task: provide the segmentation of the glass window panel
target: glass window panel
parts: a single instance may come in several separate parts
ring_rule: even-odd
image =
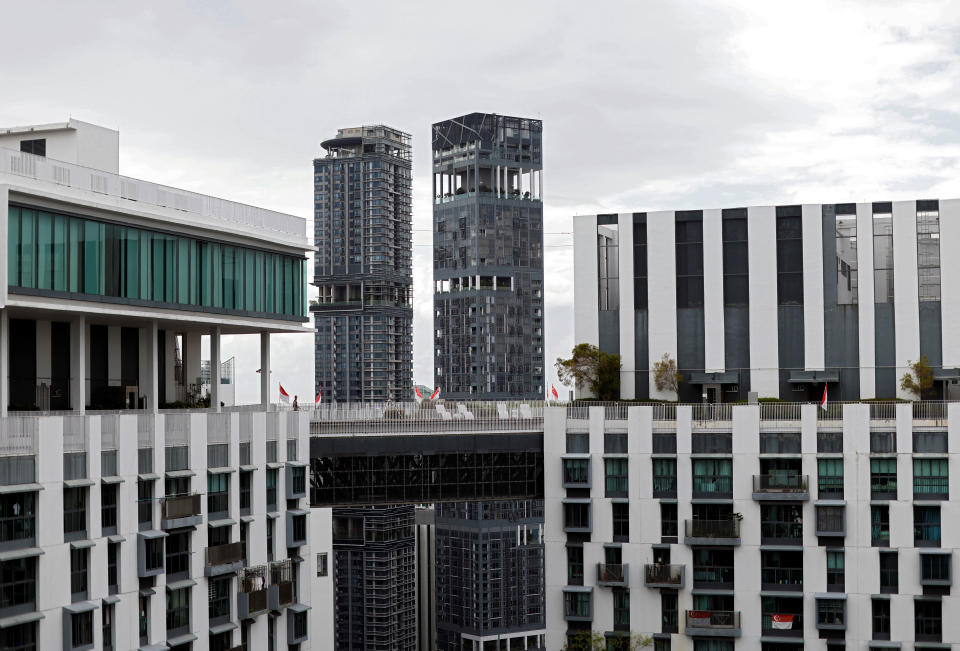
[[[199,266],[199,255],[198,253],[199,241],[191,239],[189,242],[189,272],[187,276],[189,299],[189,304],[195,306],[200,304],[198,298],[200,273]]]
[[[232,246],[222,245],[223,255],[223,307],[229,309],[234,309],[234,304],[235,287],[234,282],[234,251]]]
[[[19,286],[20,282],[19,266],[20,260],[20,208],[13,206],[8,206],[8,283],[12,286]]]
[[[36,211],[27,209],[21,209],[20,242],[20,287],[34,288],[36,283],[35,272],[35,257]]]
[[[140,281],[139,277],[140,267],[139,255],[140,251],[139,237],[140,233],[137,229],[127,228],[124,237],[125,256],[124,263],[125,267],[124,274],[124,285],[122,294],[126,297],[136,299],[140,298]]]
[[[80,292],[83,285],[83,255],[84,251],[83,238],[83,224],[82,220],[70,218],[68,225],[68,244],[69,272],[68,291],[76,293]]]
[[[252,251],[245,252],[244,276],[244,309],[250,311],[255,309],[256,294],[255,259],[255,253]]]
[[[212,304],[215,307],[224,307],[224,303],[223,288],[224,284],[223,273],[223,246],[213,242],[210,246],[211,270]]]
[[[53,216],[47,212],[39,212],[37,219],[37,288],[48,290],[52,289],[52,253],[53,231]]]
[[[176,302],[183,304],[188,304],[190,295],[190,253],[189,240],[181,238],[172,238],[177,243],[176,276]]]
[[[265,254],[262,252],[256,252],[255,256],[255,275],[256,299],[254,309],[258,312],[262,312],[265,310],[264,291],[264,279]]]
[[[93,222],[85,221],[83,225],[84,229],[84,274],[83,292],[89,294],[100,294],[100,261],[101,241],[99,225]]]
[[[52,272],[53,276],[52,289],[59,291],[67,291],[67,217],[60,215],[55,215],[53,226],[53,250],[52,259],[53,265]]]

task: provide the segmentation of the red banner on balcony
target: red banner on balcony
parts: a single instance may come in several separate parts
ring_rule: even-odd
[[[788,630],[793,628],[794,615],[790,614],[771,614],[772,629],[777,629]]]
[[[711,620],[711,615],[710,611],[702,611],[690,610],[687,614],[687,625],[691,627],[706,627],[710,626]]]

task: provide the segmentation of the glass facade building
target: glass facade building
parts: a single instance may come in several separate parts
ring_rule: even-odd
[[[475,113],[433,124],[434,260],[434,328],[435,382],[449,398],[542,398],[544,394],[543,235],[542,194],[542,122],[530,119]]]
[[[411,151],[409,134],[382,125],[340,129],[336,137],[322,143],[327,155],[314,161],[315,238],[316,248],[314,284],[319,288],[319,301],[311,307],[316,323],[315,387],[328,399],[338,401],[388,401],[412,396],[411,215]]]

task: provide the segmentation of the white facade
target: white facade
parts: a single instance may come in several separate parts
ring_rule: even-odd
[[[658,637],[659,648],[695,649],[697,640],[727,640],[740,649],[760,651],[765,643],[795,645],[775,648],[827,649],[827,642],[846,643],[846,648],[949,648],[960,642],[960,600],[951,584],[957,561],[953,553],[960,543],[960,508],[945,496],[914,495],[914,459],[945,459],[952,477],[960,468],[953,432],[960,422],[959,404],[899,405],[872,412],[868,404],[838,406],[824,414],[815,405],[775,404],[756,406],[642,406],[546,408],[544,420],[544,471],[548,649],[562,648],[567,632],[578,626],[605,634],[614,632],[614,586],[600,584],[598,567],[610,548],[618,548],[629,594],[629,630]],[[661,608],[661,588],[645,586],[645,567],[668,548],[670,565],[683,567],[683,579],[675,586],[678,601],[676,629],[668,635]],[[718,505],[742,516],[736,540],[684,535],[695,510]],[[732,492],[709,497],[694,494],[694,463],[698,458],[730,460]],[[709,587],[714,568],[694,566],[694,550],[732,549],[731,585]],[[689,610],[712,611],[695,602],[697,598],[728,598],[740,625],[727,627],[726,615],[705,626],[691,626],[684,617]],[[771,520],[760,515],[765,506],[797,505],[803,518],[801,528],[786,523],[787,536],[803,536],[789,541],[762,538],[773,530]],[[771,629],[771,612],[764,612],[764,599],[802,600],[801,619],[788,632]],[[939,509],[938,547],[914,540],[914,506]],[[897,476],[893,495],[879,496],[871,491],[871,460],[894,460]],[[940,636],[915,636],[915,601],[939,601],[942,616],[935,624]],[[605,460],[628,459],[628,495],[608,498]],[[790,462],[798,470],[787,489],[754,484],[763,467]],[[823,498],[818,460],[841,460],[843,469],[841,494]],[[676,459],[675,495],[654,494],[653,462],[657,459]],[[786,576],[771,571],[772,555],[786,552],[802,560],[784,586],[763,585],[763,576]],[[845,514],[845,532],[818,537],[817,508],[841,506]],[[921,580],[921,558],[929,553],[947,559],[947,585]],[[586,533],[566,530],[565,504],[588,503],[590,524]],[[894,591],[880,587],[880,552],[898,553],[898,585]],[[590,615],[581,622],[566,617],[565,593],[590,592]],[[818,627],[818,602],[845,603],[842,625]],[[844,551],[845,580],[840,588],[828,585],[827,552]],[[872,603],[889,600],[889,637],[873,634]],[[940,436],[949,449],[939,453],[914,452],[913,433]],[[628,504],[630,530],[626,539],[615,539],[612,515],[615,503]],[[565,463],[589,460],[589,481],[565,485]],[[799,450],[764,454],[767,436],[788,435]],[[701,453],[697,436],[725,438],[731,446],[728,452]],[[569,547],[582,546],[582,587],[572,577],[568,554]],[[871,527],[871,506],[889,509],[889,534]],[[663,530],[662,503],[677,505],[677,532]],[[892,452],[870,452],[883,443],[871,440],[871,434],[896,432]],[[626,435],[626,453],[605,452],[614,443],[605,437]],[[819,437],[840,437],[843,452],[821,452],[829,446]],[[575,452],[575,439],[586,436],[589,451]],[[664,452],[662,441],[675,437],[675,453]]]

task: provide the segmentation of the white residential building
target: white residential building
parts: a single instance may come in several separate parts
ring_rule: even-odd
[[[0,649],[327,649],[332,645],[332,591],[325,561],[330,545],[330,509],[310,510],[307,498],[308,415],[281,411],[270,405],[270,334],[308,332],[305,293],[305,219],[118,175],[118,132],[73,120],[59,124],[0,130],[0,249],[8,254],[0,270]],[[211,384],[208,409],[200,392],[201,350],[207,337],[212,368],[220,366],[221,335],[258,335],[261,349],[261,403],[221,410],[218,381]]]

